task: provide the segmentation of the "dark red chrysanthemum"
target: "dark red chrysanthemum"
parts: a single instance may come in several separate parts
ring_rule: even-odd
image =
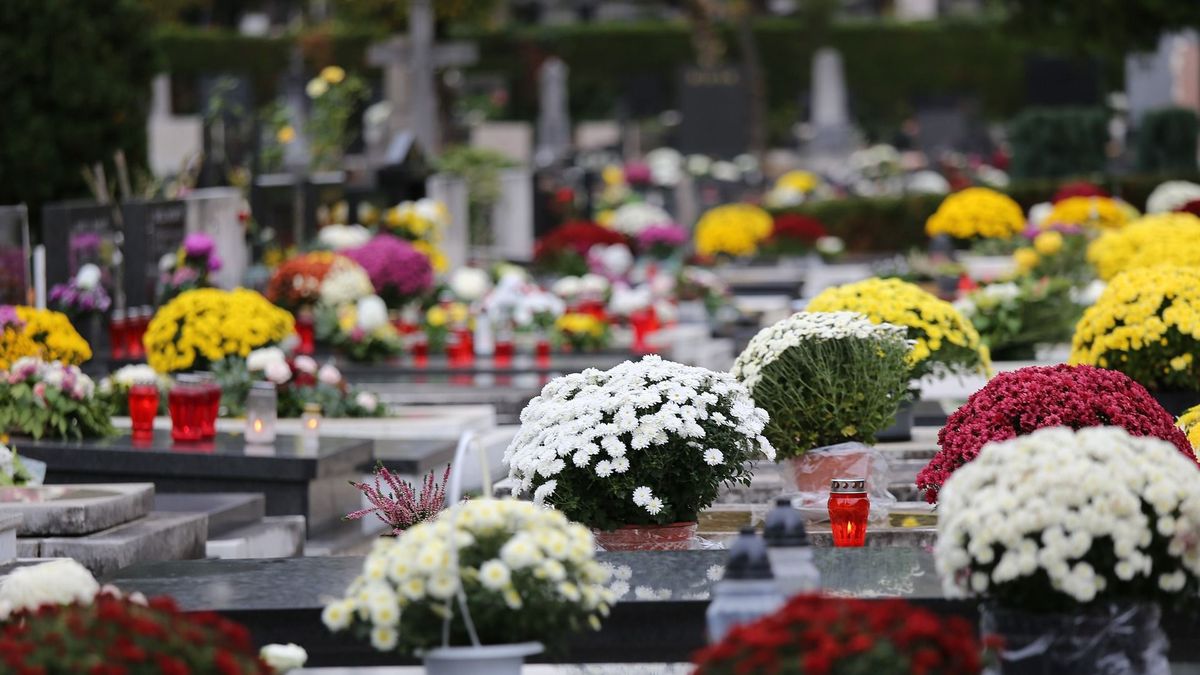
[[[535,261],[570,251],[584,257],[591,247],[598,244],[609,244],[626,243],[625,237],[620,233],[592,222],[582,221],[576,221],[563,224],[537,241],[535,247]]]
[[[1076,181],[1063,184],[1055,193],[1051,201],[1056,204],[1059,202],[1072,197],[1110,197],[1109,193],[1100,187],[1092,183],[1085,181]]]
[[[810,245],[815,243],[818,238],[828,235],[827,230],[821,222],[814,218],[796,213],[782,213],[775,216],[772,231],[767,243],[781,242],[785,240],[801,241]]]
[[[1090,366],[1057,365],[1042,367],[1029,367],[999,374],[968,399],[967,403],[952,414],[938,435],[939,451],[917,477],[917,485],[930,503],[936,502],[939,489],[956,469],[974,459],[985,444],[1026,435],[1040,428],[1062,426],[1077,429],[1096,426],[1120,426],[1132,435],[1154,437],[1173,443],[1183,454],[1196,461],[1187,437],[1175,425],[1175,420],[1141,385],[1122,373]]]

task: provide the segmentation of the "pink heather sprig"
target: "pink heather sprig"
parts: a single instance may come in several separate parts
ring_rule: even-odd
[[[948,418],[938,437],[940,449],[926,467],[918,473],[916,482],[930,504],[936,502],[940,488],[955,470],[974,459],[985,444],[1024,436],[1040,428],[1061,426],[1076,429],[1097,426],[1119,426],[1135,436],[1155,437],[1172,443],[1193,462],[1195,458],[1186,436],[1175,426],[1174,419],[1149,393],[1144,387],[1121,372],[1088,366],[1055,365],[1027,367],[997,375]]]
[[[444,508],[445,490],[452,467],[447,465],[440,484],[435,481],[435,475],[432,471],[425,477],[419,498],[410,483],[401,479],[381,464],[376,468],[373,486],[363,482],[351,482],[354,486],[362,492],[372,506],[347,514],[346,519],[356,520],[373,513],[383,522],[392,528],[392,533],[398,535],[413,525],[433,518]]]

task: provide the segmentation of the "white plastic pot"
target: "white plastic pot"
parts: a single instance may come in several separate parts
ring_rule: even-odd
[[[525,658],[542,652],[544,648],[538,641],[512,644],[454,647],[442,647],[428,650],[423,655],[424,664],[427,675],[520,675]]]

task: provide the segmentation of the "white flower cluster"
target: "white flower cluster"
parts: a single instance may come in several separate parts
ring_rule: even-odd
[[[11,364],[7,372],[9,384],[15,384],[33,377],[39,381],[34,384],[34,391],[38,398],[42,398],[47,387],[58,389],[72,398],[81,401],[89,399],[93,396],[96,390],[95,382],[78,367],[57,361],[46,362],[36,357],[21,357]]]
[[[454,612],[457,605],[450,601],[461,589],[466,592],[469,608],[490,601],[504,604],[511,610],[537,612],[539,603],[574,604],[590,614],[589,621],[598,628],[600,616],[606,616],[615,599],[606,585],[610,570],[594,560],[594,542],[588,529],[570,521],[560,512],[517,501],[485,499],[465,501],[442,512],[435,520],[421,523],[405,531],[398,539],[380,539],[364,563],[363,573],[350,584],[345,597],[326,606],[321,619],[332,632],[348,628],[356,619],[370,623],[370,640],[376,649],[387,652],[397,647],[402,614],[410,606],[433,605],[438,613]],[[493,540],[499,532],[510,535],[497,553],[476,568],[462,563],[479,538]],[[531,585],[551,587],[556,593],[529,593]],[[451,545],[456,549],[460,569],[454,569]]]
[[[659,225],[669,225],[673,223],[673,219],[666,211],[659,207],[645,202],[630,202],[619,207],[613,212],[611,226],[618,231],[631,236],[635,236],[648,227]]]
[[[361,225],[332,224],[321,228],[317,233],[318,243],[335,251],[339,251],[362,246],[369,242],[372,236],[370,230]]]
[[[352,260],[339,256],[333,263],[322,281],[320,289],[320,299],[322,303],[334,307],[344,304],[354,302],[375,292],[367,272],[362,267]],[[328,226],[323,231],[336,226]]]
[[[559,316],[565,312],[565,305],[560,298],[530,281],[523,274],[515,272],[505,272],[496,286],[483,300],[482,305],[483,310],[494,323],[510,320],[519,328],[531,326],[539,315]]]
[[[564,276],[559,279],[551,286],[551,290],[555,295],[568,300],[581,296],[601,297],[610,291],[610,282],[604,277],[593,273],[589,273],[582,276]]]
[[[1085,604],[1113,585],[1151,578],[1164,593],[1176,592],[1200,573],[1200,471],[1170,443],[1158,439],[1132,436],[1118,427],[1094,427],[1076,431],[1064,428],[1045,428],[1023,437],[985,446],[978,457],[955,472],[939,493],[939,519],[935,561],[947,595],[987,594],[992,587],[1044,572],[1055,590]],[[1096,542],[1110,539],[1115,557],[1114,567],[1098,569],[1085,560]]]
[[[287,357],[283,350],[277,347],[267,347],[251,351],[246,358],[246,368],[252,373],[262,373],[264,377],[278,385],[286,384],[294,375],[293,370],[315,376],[319,382],[332,386],[337,386],[342,382],[343,376],[333,364],[326,364],[318,367],[317,362],[311,357],[303,355],[296,356],[291,365],[287,362]]]
[[[1012,282],[1004,282],[987,285],[956,300],[953,304],[956,309],[968,317],[972,316],[981,309],[986,310],[1014,302],[1021,296],[1020,286]]]
[[[18,568],[0,580],[0,620],[6,619],[12,612],[23,609],[33,609],[45,604],[70,604],[74,602],[90,604],[101,587],[90,572],[76,561],[69,559],[62,559],[36,565]]]
[[[293,643],[286,644],[272,644],[264,645],[260,650],[259,657],[266,663],[273,673],[280,674],[303,667],[307,661],[308,655],[304,648]]]
[[[884,323],[876,324],[858,312],[840,311],[836,312],[799,312],[762,330],[752,338],[746,348],[737,358],[732,369],[733,376],[746,385],[752,392],[762,375],[762,371],[789,349],[809,340],[834,340],[852,338],[867,340],[884,340],[905,339],[907,328]]]
[[[1174,211],[1191,201],[1200,199],[1200,184],[1179,180],[1163,182],[1156,187],[1147,198],[1146,209],[1146,214],[1163,213]]]
[[[522,427],[504,454],[504,462],[510,466],[510,478],[517,482],[513,495],[528,494],[536,482],[540,483],[533,493],[534,503],[542,504],[558,488],[554,477],[566,469],[568,460],[578,469],[590,469],[600,478],[626,473],[631,467],[627,454],[670,442],[673,437],[687,439],[701,449],[707,434],[701,422],[723,426],[752,441],[771,461],[776,453],[762,433],[768,419],[767,412],[755,406],[746,389],[729,375],[667,361],[653,355],[636,362],[627,361],[607,371],[592,369],[551,380],[521,413]],[[638,487],[629,498],[653,515],[664,507],[648,487]],[[725,459],[718,449],[705,450],[705,461],[712,465],[717,458]],[[729,416],[714,409],[723,404],[729,405]]]

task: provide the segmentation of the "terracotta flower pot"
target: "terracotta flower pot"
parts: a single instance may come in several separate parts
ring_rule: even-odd
[[[607,551],[662,551],[689,550],[698,526],[696,520],[662,525],[626,525],[611,531],[593,530],[597,544]]]

